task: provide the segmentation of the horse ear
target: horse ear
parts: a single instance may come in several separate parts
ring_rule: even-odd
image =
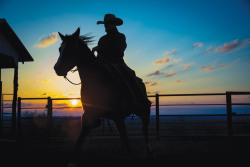
[[[73,32],[73,36],[79,37],[80,33],[80,28],[78,27],[76,31],[75,32],[74,34]]]
[[[58,33],[59,35],[62,40],[64,40],[65,36],[63,35],[59,32]]]

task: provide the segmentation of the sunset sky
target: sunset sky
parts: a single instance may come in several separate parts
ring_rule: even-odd
[[[47,0],[40,1],[30,0],[0,0],[0,18],[5,18],[9,24],[16,33],[34,59],[34,62],[28,62],[24,64],[19,63],[19,97],[79,97],[80,86],[75,86],[57,76],[53,68],[59,55],[58,49],[61,42],[57,32],[64,34],[72,34],[79,26],[82,34],[91,33],[95,40],[88,47],[92,48],[97,45],[99,39],[105,32],[103,25],[97,25],[96,21],[103,20],[105,13],[112,13],[123,20],[124,24],[117,29],[126,35],[127,47],[125,54],[126,64],[136,71],[137,75],[143,79],[147,86],[148,93],[216,93],[228,91],[250,91],[250,2],[246,0],[211,0],[207,1],[167,0],[142,1],[134,0],[119,1],[115,0],[111,1],[89,0],[55,1]],[[3,93],[12,93],[13,69],[2,69]],[[79,82],[78,74],[69,74],[68,76],[72,81]]]

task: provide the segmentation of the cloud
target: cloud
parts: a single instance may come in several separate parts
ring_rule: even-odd
[[[58,104],[53,104],[53,106],[62,108],[65,107],[70,106],[66,103],[60,103]]]
[[[34,45],[37,47],[46,47],[54,43],[58,40],[57,34],[59,33],[55,32],[53,33],[48,36],[46,36],[40,37],[39,42],[39,44]]]
[[[166,58],[159,59],[153,62],[154,65],[159,65],[168,64],[166,63],[170,62],[171,58],[169,57],[164,57]]]
[[[169,72],[164,72],[164,76],[167,77],[172,77],[176,75],[177,73],[172,71],[171,69]]]
[[[152,73],[147,75],[150,76],[155,76],[162,75],[163,74],[159,68],[158,70],[156,70]]]
[[[22,103],[22,107],[29,107],[34,105],[35,104],[29,103]]]
[[[153,62],[154,65],[162,65],[166,64],[170,62],[173,56],[173,55],[176,51],[176,49],[174,49],[170,51],[166,51],[163,53],[163,57],[164,55],[165,57],[161,59],[159,59]],[[174,61],[180,61],[183,59],[178,59],[176,60],[176,59]]]
[[[207,53],[213,51],[215,49],[211,46],[209,46],[209,48],[208,46],[204,52],[203,50],[203,53]]]
[[[46,83],[50,80],[47,79],[45,80],[43,80],[42,83]]]
[[[180,58],[178,59],[174,59],[174,64],[176,64],[181,61],[183,60]]]
[[[184,66],[183,70],[186,70],[191,69],[191,68],[194,63],[195,62],[191,62],[187,64],[183,64]]]
[[[44,92],[39,95],[41,96],[46,96],[48,94]]]
[[[204,65],[206,66],[202,66],[198,69],[206,71],[207,72],[211,71],[215,69],[214,65]]]
[[[199,42],[197,42],[193,44],[192,47],[193,48],[198,47],[202,47],[203,45],[203,43]]]
[[[233,63],[226,64],[222,64],[217,67],[218,68],[227,68],[232,66],[232,65],[236,63],[241,59],[238,59],[232,62]]]
[[[224,64],[222,64],[217,67],[219,68],[225,68],[227,66]]]
[[[162,91],[158,91],[150,92],[152,91],[147,91],[147,94],[157,94],[161,92]]]
[[[147,81],[149,82],[144,82],[144,84],[148,87],[154,86],[158,84],[158,82],[157,82]]]
[[[179,80],[175,80],[174,83],[182,83],[184,81]]]
[[[167,68],[171,68],[175,66],[177,64],[171,64],[165,67],[167,70]]]
[[[161,69],[157,69],[159,70],[156,70],[152,73],[147,75],[150,76],[160,76],[161,75],[165,77],[171,77],[176,75],[178,73],[174,72],[172,71],[174,70],[165,71],[167,72],[162,72]]]
[[[202,66],[198,69],[203,70],[207,72],[217,69],[227,68],[232,66],[232,65],[236,63],[241,59],[238,59],[232,62],[233,63],[226,64],[222,64],[216,67],[213,65],[208,65]]]
[[[21,106],[22,104],[22,107],[29,107],[35,105],[31,103],[28,103],[22,102]],[[5,103],[3,104],[4,106],[2,107],[12,107],[12,103]]]
[[[241,41],[240,42],[237,38],[236,40],[234,40],[228,43],[223,44],[225,45],[219,46],[220,47],[216,48],[216,52],[229,52],[241,47],[243,47],[249,44],[250,43],[250,39],[245,39]]]
[[[63,94],[63,96],[71,96],[75,94],[72,92],[68,92],[70,93]]]
[[[176,51],[176,49],[172,49],[172,51],[166,51],[162,54],[165,56],[174,54]]]
[[[165,67],[168,68],[172,68],[173,67],[181,61],[183,60],[180,58],[178,59],[174,59],[172,64],[171,64]]]

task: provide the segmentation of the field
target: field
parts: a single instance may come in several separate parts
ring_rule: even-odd
[[[149,157],[144,150],[144,142],[140,126],[140,120],[136,117],[132,119],[128,118],[126,121],[132,152],[131,156],[121,154],[120,149],[120,140],[117,131],[111,120],[109,125],[105,119],[101,126],[90,133],[82,147],[81,161],[78,166],[99,166],[101,165],[108,166],[174,166],[192,165],[193,166],[249,166],[250,146],[249,128],[246,123],[233,125],[235,135],[232,137],[227,137],[226,118],[222,117],[213,118],[177,117],[160,118],[160,140],[156,139],[155,117],[152,117],[150,125],[150,138],[154,154]],[[78,116],[71,118],[54,118],[51,126],[51,130],[48,131],[48,125],[45,118],[21,119],[21,130],[19,143],[9,140],[0,140],[1,148],[2,162],[6,167],[11,166],[65,166],[72,159],[74,144],[79,133],[81,120]],[[234,121],[249,121],[238,118]]]
[[[227,123],[227,116],[168,116],[166,117],[160,117],[159,122],[159,132],[161,137],[180,137],[184,136],[188,137],[193,136],[228,136]],[[69,141],[74,142],[80,133],[81,121],[81,117],[53,117],[51,125],[48,127],[46,118],[25,118],[21,119],[21,138],[29,137],[33,136],[35,138],[48,137],[52,140]],[[233,117],[233,132],[234,136],[250,136],[250,118],[247,116],[239,116],[237,117]],[[103,119],[101,125],[97,128],[93,129],[89,135],[92,136],[118,136],[119,134],[112,120]],[[125,121],[129,136],[142,136],[141,125],[141,120],[137,117],[128,117]],[[149,135],[152,137],[156,137],[156,120],[155,116],[151,116],[149,127]]]
[[[139,137],[130,137],[131,144],[132,156],[120,155],[120,142],[119,137],[88,137],[85,143],[82,147],[82,152],[79,166],[83,167],[87,166],[91,167],[99,166],[122,167],[129,166],[133,167],[158,166],[169,166],[173,167],[178,166],[238,166],[249,166],[250,146],[249,137],[235,137],[231,138],[225,137],[163,137],[159,140],[151,138],[151,142],[154,152],[153,156],[149,156],[144,152],[143,138]],[[72,158],[73,144],[67,143],[53,142],[49,143],[45,142],[32,142],[34,143],[24,142],[18,146],[18,144],[5,141],[1,141],[1,163],[3,167],[22,166],[51,167],[66,166],[70,159]]]

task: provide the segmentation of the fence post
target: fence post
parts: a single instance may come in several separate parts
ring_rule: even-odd
[[[18,97],[18,109],[17,124],[17,136],[18,142],[20,140],[20,136],[21,126],[21,121],[20,123],[21,119],[20,121],[21,117],[21,97]]]
[[[52,119],[52,101],[51,97],[48,97],[47,108],[48,106],[47,111],[47,116],[49,120]]]
[[[48,123],[47,121],[48,125],[47,123],[48,128],[47,131],[48,129],[47,133],[48,131],[47,136],[47,140],[49,141],[51,129],[52,127],[52,109],[53,111],[52,105],[52,101],[51,97],[48,97],[47,108],[47,119]]]
[[[21,97],[18,97],[18,119],[22,118],[21,117]]]
[[[227,113],[227,122],[228,136],[232,136],[233,135],[232,128],[232,103],[231,96],[231,92],[226,92],[226,97]]]
[[[3,101],[2,96],[2,87],[1,74],[1,67],[0,70],[0,138],[2,135],[2,99]]]
[[[17,126],[16,128],[17,124],[16,117],[17,117],[16,112],[17,99],[18,87],[18,66],[14,68],[14,74],[13,89],[13,93],[12,108],[12,125],[13,137],[16,137],[17,131]]]
[[[159,94],[156,94],[155,98],[156,96],[156,135],[158,141],[160,139],[159,128]]]

